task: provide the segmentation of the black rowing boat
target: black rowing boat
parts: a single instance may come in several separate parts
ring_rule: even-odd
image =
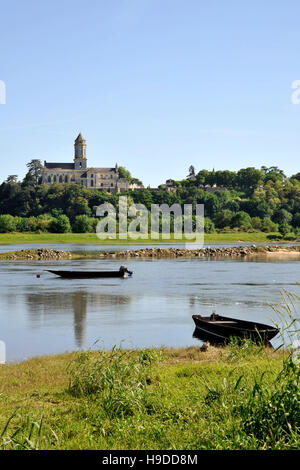
[[[128,270],[126,266],[121,266],[118,271],[77,271],[55,270],[45,270],[47,271],[64,278],[70,278],[68,279],[78,278],[76,279],[83,278],[124,278],[128,273],[130,276],[134,273]]]
[[[278,329],[272,326],[260,323],[226,317],[214,313],[210,316],[206,317],[199,315],[193,315],[192,317],[196,325],[195,336],[200,338],[201,336],[216,343],[224,343],[229,341],[231,337],[243,339],[250,339],[255,342],[259,342],[268,343],[279,331]]]

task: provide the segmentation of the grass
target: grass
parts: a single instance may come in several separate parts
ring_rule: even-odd
[[[154,349],[127,351],[117,348],[110,351],[91,351],[36,358],[20,364],[1,366],[0,371],[0,445],[4,449],[164,449],[294,449],[300,447],[299,424],[299,370],[286,353],[245,342],[239,346],[233,343],[224,348],[209,348],[204,353],[197,347],[182,349]]]
[[[167,240],[158,240],[149,238],[148,240],[99,240],[95,233],[84,233],[80,234],[76,233],[65,233],[61,234],[49,233],[42,233],[17,232],[13,233],[0,233],[0,244],[10,244],[41,243],[80,243],[85,244],[89,243],[94,244],[107,244],[122,243],[126,245],[140,243],[144,244],[155,243],[181,243],[186,240],[174,240],[173,236]],[[230,243],[251,242],[255,243],[264,242],[270,243],[269,234],[274,236],[277,234],[270,234],[262,232],[255,232],[251,233],[245,232],[233,232],[231,233],[219,233],[205,234],[205,243]]]

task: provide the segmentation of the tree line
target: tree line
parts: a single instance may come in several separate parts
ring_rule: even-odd
[[[283,171],[276,167],[256,169],[251,167],[236,171],[214,171],[202,170],[196,173],[194,167],[190,167],[190,175],[181,181],[174,181],[173,187],[169,191],[164,188],[153,189],[147,188],[121,193],[127,196],[129,206],[133,203],[142,203],[151,211],[151,204],[185,204],[205,204],[205,232],[236,230],[249,231],[280,232],[284,237],[290,234],[299,235],[300,225],[300,172],[287,179]],[[97,223],[96,208],[102,203],[112,203],[117,209],[120,194],[114,194],[88,188],[72,183],[49,186],[41,184],[41,168],[39,160],[33,160],[28,165],[28,171],[23,181],[18,181],[16,175],[11,175],[0,186],[0,232],[19,231],[78,232],[94,232]],[[122,177],[132,178],[128,170],[121,168]]]

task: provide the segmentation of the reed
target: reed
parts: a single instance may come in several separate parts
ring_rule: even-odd
[[[109,417],[113,417],[133,415],[138,410],[142,409],[144,402],[147,383],[150,379],[150,369],[156,355],[154,350],[129,351],[125,351],[120,348],[114,347],[110,353],[104,352],[96,354],[89,351],[80,353],[75,362],[69,368],[70,379],[69,386],[69,393],[76,397],[86,397],[94,399],[95,394],[100,405]]]

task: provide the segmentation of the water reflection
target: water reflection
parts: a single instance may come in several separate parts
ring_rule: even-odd
[[[73,297],[72,301],[73,305],[74,319],[74,329],[75,343],[78,348],[82,348],[85,343],[86,330],[87,308],[87,297],[86,293],[76,293]]]
[[[101,312],[118,308],[118,310],[125,309],[127,305],[131,302],[132,298],[128,296],[107,294],[92,293],[81,291],[82,292],[64,293],[52,293],[38,294],[32,293],[26,294],[26,302],[28,310],[28,317],[31,329],[39,327],[46,322],[57,324],[57,316],[61,315],[62,319],[66,313],[73,313],[73,326],[75,343],[78,348],[83,348],[86,340],[86,334],[87,316],[89,311],[97,311]]]

